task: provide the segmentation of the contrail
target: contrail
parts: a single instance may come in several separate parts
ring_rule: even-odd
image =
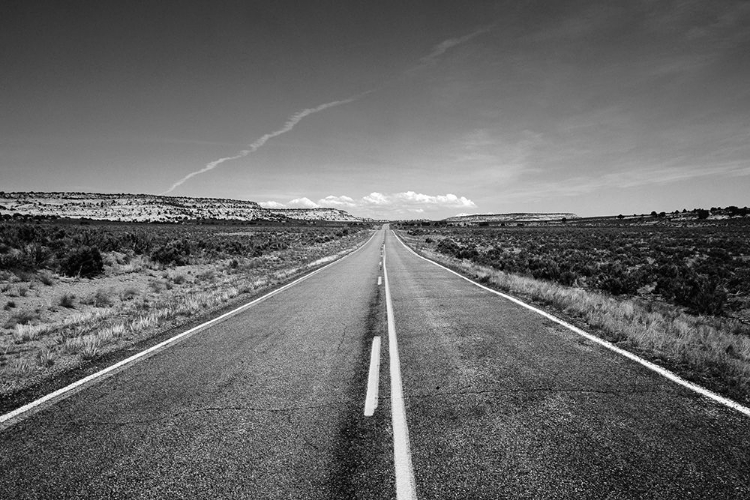
[[[264,135],[249,145],[248,148],[241,151],[236,155],[218,159],[207,164],[202,169],[188,174],[176,182],[167,190],[160,194],[165,195],[171,192],[188,180],[193,177],[212,170],[224,162],[245,157],[256,151],[261,147],[270,139],[288,132],[292,130],[302,119],[310,115],[332,107],[350,103],[373,91],[367,91],[347,99],[325,103],[313,108],[307,108],[292,115],[285,123],[283,127],[273,132]]]
[[[188,174],[176,182],[167,190],[160,194],[165,195],[170,193],[191,178],[209,171],[225,162],[242,158],[256,151],[270,139],[291,131],[303,118],[329,108],[353,102],[369,94],[388,86],[388,83],[366,91],[346,99],[325,103],[313,108],[308,108],[294,114],[287,120],[282,128],[273,132],[264,135],[252,143],[245,149],[234,155],[215,160],[207,164],[201,169]],[[436,45],[430,53],[420,59],[418,64],[404,71],[400,77],[408,76],[425,67],[434,64],[440,56],[450,49],[474,38],[493,29],[496,25],[491,25],[461,37],[448,39]],[[398,80],[399,78],[394,78],[391,82]]]
[[[448,50],[456,46],[463,44],[480,35],[490,31],[497,25],[493,24],[479,29],[469,34],[460,37],[448,39],[440,43],[434,47],[431,53],[421,58],[420,59],[418,64],[405,71],[404,74],[409,75],[427,66],[435,64],[438,58]]]

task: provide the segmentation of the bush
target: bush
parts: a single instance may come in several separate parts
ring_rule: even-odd
[[[96,276],[103,272],[103,260],[98,248],[94,247],[82,246],[69,255],[62,263],[61,268],[61,272],[65,275],[71,277],[84,277],[88,278]]]
[[[40,272],[38,276],[40,282],[46,286],[50,286],[54,284],[54,278],[51,272],[45,270],[41,272]]]
[[[60,306],[67,308],[73,308],[75,307],[74,303],[75,295],[74,295],[70,293],[65,293],[59,298],[58,302]]]
[[[186,240],[173,240],[155,249],[150,256],[153,261],[166,265],[175,265],[179,266],[189,264],[190,246]]]
[[[19,324],[23,325],[28,324],[39,319],[39,315],[38,312],[29,310],[22,310],[11,316],[11,317],[4,327],[8,328],[12,328]]]
[[[688,307],[694,312],[700,314],[719,315],[723,313],[723,309],[727,299],[727,295],[725,291],[721,289],[716,281],[702,277],[698,277],[689,281],[685,287],[676,295],[675,300],[679,303]]]
[[[113,302],[111,297],[109,293],[103,289],[98,289],[93,297],[93,303],[95,307],[108,307],[112,306]]]

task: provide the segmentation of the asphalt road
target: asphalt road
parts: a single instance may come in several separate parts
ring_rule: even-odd
[[[691,392],[543,318],[411,254],[392,235],[381,231],[361,250],[304,281],[252,307],[23,420],[0,433],[0,498],[396,498],[388,348],[383,285],[378,285],[380,253],[384,238],[416,492],[422,498],[750,498],[750,419]],[[372,337],[382,336],[379,404],[372,418],[363,415]]]

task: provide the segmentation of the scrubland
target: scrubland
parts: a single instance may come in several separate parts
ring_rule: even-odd
[[[692,227],[610,226],[486,227],[413,227],[402,225],[399,235],[418,252],[482,283],[535,303],[612,342],[673,370],[685,377],[745,403],[750,403],[750,237],[750,220],[739,220],[721,224],[696,225]]]
[[[0,396],[7,396],[38,383],[93,362],[105,354],[125,349],[165,331],[195,321],[231,304],[245,301],[353,249],[371,234],[368,226],[357,224],[314,226],[175,225],[41,222],[36,224],[9,222],[0,227]]]

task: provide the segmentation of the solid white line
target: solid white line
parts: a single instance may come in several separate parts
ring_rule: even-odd
[[[324,266],[254,300],[235,309],[177,335],[108,367],[31,402],[15,410],[0,416],[0,431],[22,420],[37,411],[69,396],[89,385],[96,380],[114,373],[135,362],[143,359],[170,345],[186,338],[201,330],[220,322],[249,308],[311,277],[332,265],[341,261],[357,252],[368,244],[377,233],[374,233],[367,241],[354,251]]]
[[[375,336],[372,343],[371,358],[366,396],[364,414],[366,416],[372,416],[378,405],[379,377],[380,360],[381,338],[380,336]]]
[[[438,263],[418,254],[403,242],[393,231],[397,240],[408,250],[416,256],[448,271],[478,287],[500,296],[521,306],[533,311],[589,340],[598,344],[637,363],[680,385],[701,395],[742,413],[750,418],[750,408],[744,406],[737,402],[719,395],[707,389],[692,383],[664,368],[616,346],[609,342],[584,331],[544,311],[530,305],[516,298],[497,291],[482,285]]]
[[[392,421],[394,445],[394,464],[396,480],[396,491],[398,500],[409,500],[417,498],[411,455],[403,392],[395,324],[386,266],[383,267],[385,287],[388,331],[391,390]],[[384,253],[383,262],[387,259]]]

